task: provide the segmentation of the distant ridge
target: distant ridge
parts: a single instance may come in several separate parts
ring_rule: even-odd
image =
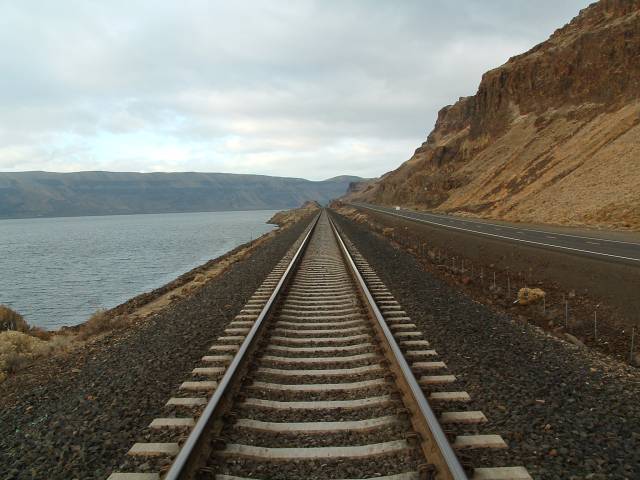
[[[310,181],[306,179],[268,176],[220,173],[152,173],[94,172],[54,173],[37,171],[33,172],[0,173],[0,218],[18,218],[153,213],[271,209],[281,209],[295,207],[310,199],[325,203],[344,194],[350,183],[362,179],[354,176],[341,176],[322,181]]]

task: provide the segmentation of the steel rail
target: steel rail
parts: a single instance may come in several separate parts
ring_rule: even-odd
[[[320,212],[312,222],[306,235],[272,293],[220,381],[214,393],[180,451],[173,462],[163,480],[177,480],[189,478],[198,466],[198,461],[201,456],[208,452],[209,448],[205,449],[208,431],[215,418],[224,397],[232,384],[234,384],[242,362],[258,336],[258,331],[271,310],[286,283],[290,278],[300,260],[320,217]]]
[[[379,328],[382,332],[386,343],[394,361],[401,373],[402,379],[408,388],[421,417],[416,420],[428,430],[427,438],[422,438],[423,443],[423,450],[427,455],[427,460],[435,465],[437,478],[457,480],[469,480],[439,423],[412,371],[368,288],[330,216],[328,216],[330,223],[341,250],[358,287],[366,301],[367,305]]]

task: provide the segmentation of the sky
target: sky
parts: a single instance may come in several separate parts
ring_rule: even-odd
[[[189,0],[166,2],[129,0],[75,1],[0,0],[0,171],[42,170],[64,172],[87,170],[130,171],[184,171],[249,173],[322,179],[344,174],[375,177],[399,166],[427,138],[440,108],[476,91],[482,74],[542,41],[591,2],[574,0],[425,0],[381,1],[320,0],[239,1]]]

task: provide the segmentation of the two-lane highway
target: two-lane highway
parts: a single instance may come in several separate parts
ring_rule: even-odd
[[[629,262],[633,264],[640,264],[640,243],[603,238],[596,236],[586,236],[564,233],[553,230],[534,229],[530,227],[520,227],[516,225],[507,225],[447,215],[413,211],[360,203],[353,203],[352,206],[440,227],[469,233],[506,241],[523,243],[539,247],[562,250],[569,253],[591,256],[606,260]]]

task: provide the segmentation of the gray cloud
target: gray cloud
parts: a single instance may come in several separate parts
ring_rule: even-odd
[[[298,1],[215,2],[87,1],[45,2],[26,0],[0,3],[0,170],[44,169],[58,171],[85,169],[130,170],[186,170],[248,172],[321,178],[346,173],[375,176],[396,167],[423,141],[434,122],[437,110],[461,96],[475,93],[481,74],[548,37],[589,3],[583,0],[493,1]]]

